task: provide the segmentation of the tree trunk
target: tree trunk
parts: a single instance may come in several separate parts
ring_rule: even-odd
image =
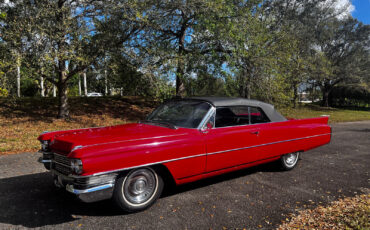
[[[108,83],[107,70],[104,70],[105,84],[105,96],[108,96]]]
[[[45,97],[45,92],[44,83],[44,79],[41,75],[40,77],[40,91],[41,97]]]
[[[84,91],[84,96],[87,96],[87,78],[86,80],[87,76],[86,78],[86,72],[83,73],[83,77]]]
[[[57,85],[53,84],[53,97],[56,97],[56,86]],[[54,80],[55,80],[54,76],[53,79]]]
[[[184,68],[185,70],[184,64],[182,50],[180,53],[179,51],[179,56],[177,65],[176,80],[176,96],[181,97],[183,97],[185,94],[185,89],[184,80],[183,78],[185,73]]]
[[[332,84],[331,86],[330,83],[324,83],[324,87],[323,85],[322,89],[323,98],[322,102],[322,106],[327,107],[329,107],[330,106],[329,101],[329,95],[332,88]]]
[[[246,87],[246,95],[247,99],[251,99],[251,76],[249,76],[251,75],[247,76]]]
[[[298,93],[297,84],[295,83],[293,83],[293,95],[294,93],[293,98],[293,108],[296,108],[297,106]]]
[[[79,74],[78,76],[78,87],[79,95],[80,97],[82,92],[81,89],[81,78]]]
[[[47,96],[48,96],[49,92],[49,87],[48,89],[47,85],[44,85],[44,95]]]
[[[178,52],[177,72],[176,73],[176,96],[181,97],[185,96],[185,86],[184,82],[185,68],[185,64],[184,60],[185,56],[185,38],[187,26],[185,21],[184,21],[181,28],[180,32],[178,36],[179,47]]]
[[[67,73],[66,62],[67,61],[63,60],[58,62],[58,69],[59,73],[57,86],[58,88],[58,116],[56,116],[60,119],[64,119],[69,118],[68,96]]]
[[[53,97],[56,97],[56,87],[53,83]]]
[[[311,96],[310,94],[312,103],[314,102],[315,98],[314,94],[315,96],[315,87],[316,87],[314,82],[312,83]]]
[[[329,92],[325,90],[322,92],[323,94],[322,106],[327,107],[329,107]]]
[[[181,97],[183,97],[185,94],[185,87],[182,77],[182,73],[179,73],[179,68],[178,68],[176,76],[176,96]]]
[[[243,76],[241,76],[241,78],[239,87],[239,91],[240,97],[244,98],[251,99],[251,77],[247,75],[245,71]]]
[[[67,94],[68,93],[67,86],[66,82],[59,82],[58,87],[58,103],[59,107],[58,114],[58,118],[64,119],[69,117],[68,99]]]
[[[240,79],[241,81],[240,80],[239,91],[239,95],[240,97],[245,98],[246,96],[246,85],[243,80],[244,79]]]
[[[20,83],[20,76],[21,78],[20,71],[20,64],[18,60],[17,67],[17,97],[20,97],[21,96]]]
[[[67,74],[66,70],[65,61],[61,61],[60,63],[59,61],[59,70],[60,70],[59,74],[58,87],[58,99],[59,105],[58,118],[60,118],[64,119],[69,118],[68,98],[67,95],[68,91],[67,82]]]
[[[330,88],[325,84],[323,88],[322,89],[322,96],[323,94],[322,102],[322,106],[327,107],[329,107],[329,98]]]
[[[240,76],[239,77],[239,96],[243,98],[247,97],[246,96],[246,71],[247,70],[243,69]]]

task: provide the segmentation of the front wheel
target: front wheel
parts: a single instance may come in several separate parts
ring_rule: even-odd
[[[163,188],[163,180],[157,172],[150,168],[141,168],[132,170],[124,176],[118,178],[115,185],[113,196],[113,198],[118,206],[125,211],[130,212],[134,212],[143,210],[151,206],[160,196],[162,192]]]
[[[299,159],[299,153],[301,152],[294,152],[296,153],[291,153],[284,155],[280,158],[280,162],[283,169],[286,170],[290,170],[294,168],[296,166]]]

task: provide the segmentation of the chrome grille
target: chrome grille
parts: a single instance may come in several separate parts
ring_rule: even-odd
[[[65,156],[57,154],[54,154],[54,166],[53,168],[57,171],[65,175],[68,175],[72,173],[71,166],[70,168],[71,163],[69,158]]]
[[[57,163],[62,164],[66,166],[70,166],[71,165],[70,160],[68,157],[62,155],[56,154],[54,154],[54,161]]]
[[[63,166],[64,165],[54,164],[54,169],[59,172],[65,175],[67,175],[71,174],[72,170],[71,172],[71,168]]]

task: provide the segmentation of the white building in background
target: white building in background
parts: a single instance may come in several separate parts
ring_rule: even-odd
[[[298,93],[298,101],[301,103],[310,103],[319,101],[321,99],[315,98],[312,102],[312,97],[310,93],[306,92],[302,92]]]

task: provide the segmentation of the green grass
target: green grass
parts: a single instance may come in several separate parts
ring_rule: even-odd
[[[317,105],[302,105],[296,108],[284,108],[278,109],[282,114],[287,117],[299,119],[317,117],[325,115],[330,115],[329,123],[345,122],[358,121],[370,120],[370,108],[331,108],[321,107]]]

